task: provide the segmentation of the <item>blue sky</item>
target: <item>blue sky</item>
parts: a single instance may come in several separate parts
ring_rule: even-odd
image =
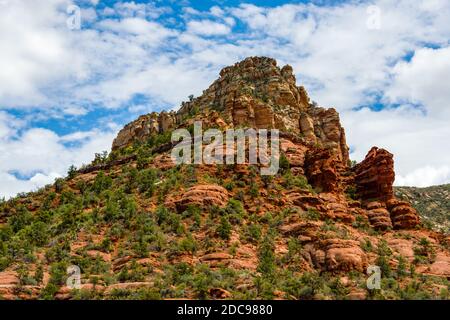
[[[294,67],[299,85],[304,85],[314,101],[325,107],[334,107],[340,112],[354,160],[361,160],[372,145],[383,146],[395,154],[396,184],[422,186],[450,182],[450,153],[447,140],[450,135],[450,87],[450,22],[450,4],[445,0],[409,1],[245,1],[147,1],[49,0],[42,2],[27,0],[0,0],[0,147],[0,196],[8,197],[18,192],[33,190],[64,174],[70,164],[79,165],[90,162],[95,152],[109,149],[114,136],[123,125],[144,113],[178,108],[179,104],[191,94],[198,95],[217,77],[221,68],[251,55],[266,55],[277,59],[279,66],[288,63]],[[68,28],[67,20],[73,18],[72,4],[80,7],[81,29]]]

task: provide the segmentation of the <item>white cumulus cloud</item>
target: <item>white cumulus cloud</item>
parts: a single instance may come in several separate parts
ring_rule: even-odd
[[[231,28],[227,25],[209,20],[194,20],[187,23],[187,27],[188,31],[195,34],[208,36],[219,35],[225,35],[231,33]]]

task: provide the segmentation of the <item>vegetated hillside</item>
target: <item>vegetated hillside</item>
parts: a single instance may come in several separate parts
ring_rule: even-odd
[[[67,177],[36,192],[20,196],[0,204],[0,296],[9,299],[158,299],[162,298],[235,299],[275,298],[292,299],[448,299],[450,268],[449,238],[422,225],[416,212],[407,202],[398,200],[393,196],[394,166],[392,153],[373,147],[362,162],[353,166],[350,161],[344,132],[337,112],[311,103],[303,87],[298,87],[291,66],[278,67],[274,59],[253,56],[222,70],[219,77],[201,96],[184,103],[178,112],[145,114],[123,128],[114,141],[111,154],[97,154],[92,164],[76,170],[72,167]],[[170,158],[172,130],[183,127],[191,131],[196,120],[201,120],[204,128],[276,128],[280,130],[280,171],[274,176],[261,176],[260,165],[241,164],[207,165],[175,165]],[[368,290],[366,268],[377,264],[382,270],[381,290]],[[67,287],[67,267],[77,265],[81,272],[81,289]]]
[[[395,187],[394,190],[397,197],[410,202],[420,215],[423,222],[427,224],[434,229],[449,234],[450,232],[450,184],[434,186],[424,188],[410,187]]]

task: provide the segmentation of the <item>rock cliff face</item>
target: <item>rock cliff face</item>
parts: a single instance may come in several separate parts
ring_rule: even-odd
[[[424,228],[416,212],[408,202],[396,199],[392,185],[395,179],[393,154],[374,146],[362,162],[354,166],[349,166],[349,154],[344,132],[336,110],[323,108],[311,103],[303,87],[297,86],[291,66],[278,67],[275,60],[262,57],[251,57],[222,70],[218,79],[198,97],[182,104],[179,111],[146,114],[125,126],[114,141],[112,154],[37,192],[0,203],[0,298],[53,298],[57,299],[90,298],[140,298],[335,299],[450,298],[444,285],[450,276],[450,237]],[[170,131],[179,128],[189,128],[196,120],[201,120],[204,128],[276,128],[280,130],[280,171],[274,176],[258,175],[258,164],[218,165],[214,164],[176,165],[171,160]],[[378,265],[383,271],[382,291],[365,290],[367,266]],[[75,264],[82,269],[81,290],[72,290],[65,285],[64,269]]]
[[[136,120],[128,124],[122,129],[114,140],[112,146],[112,150],[116,150],[127,146],[136,141],[140,142],[144,142],[152,135],[167,132],[174,128],[176,124],[176,117],[174,112],[167,113],[167,112],[158,113],[154,112],[153,113],[141,116]]]

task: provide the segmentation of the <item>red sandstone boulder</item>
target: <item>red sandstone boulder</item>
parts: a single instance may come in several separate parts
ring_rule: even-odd
[[[392,225],[389,213],[385,208],[377,208],[375,209],[369,210],[367,214],[369,221],[371,225],[374,229],[383,230],[385,230],[389,228],[392,228]]]
[[[279,227],[280,232],[284,235],[287,236],[293,236],[300,237],[300,236],[312,238],[317,238],[318,230],[320,226],[321,225],[317,222],[312,222],[309,221],[305,222],[300,222],[283,225]]]
[[[362,272],[364,272],[368,264],[367,257],[363,250],[360,247],[358,241],[337,239],[328,239],[323,241],[322,246],[323,249],[315,251],[314,259],[316,264],[323,269],[330,271],[347,271],[356,270]]]
[[[227,260],[232,259],[232,256],[230,254],[222,252],[216,252],[218,253],[213,253],[207,254],[201,257],[200,260],[201,261],[203,262],[208,261],[216,261]]]
[[[228,191],[224,188],[220,186],[216,185],[197,185],[190,188],[182,194],[181,198],[174,201],[177,211],[181,212],[185,210],[189,205],[195,205],[200,207],[211,206],[216,205],[214,206],[224,207],[227,203],[229,198]]]
[[[387,202],[387,206],[390,211],[390,215],[393,226],[396,229],[410,229],[416,227],[420,223],[420,219],[415,209],[408,203],[404,201],[400,201],[395,199],[392,199]]]

